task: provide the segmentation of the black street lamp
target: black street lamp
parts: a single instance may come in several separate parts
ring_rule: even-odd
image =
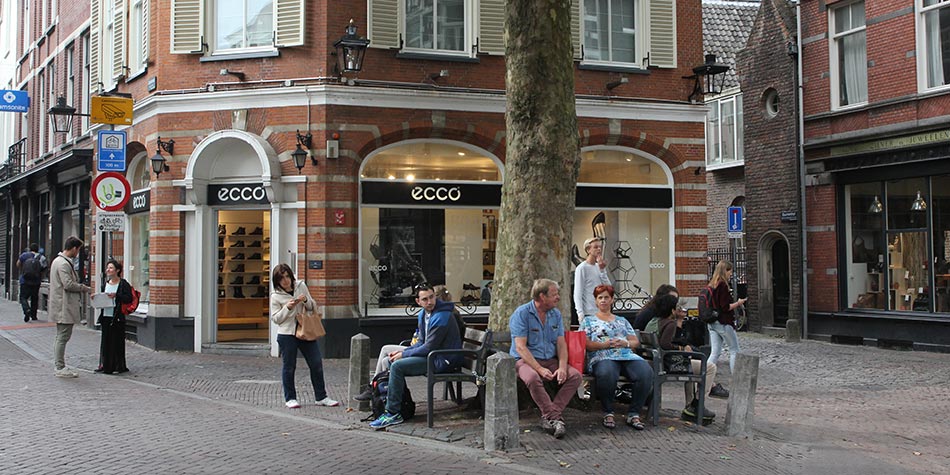
[[[357,37],[357,28],[353,19],[351,19],[342,38],[334,43],[337,57],[337,72],[342,75],[345,72],[358,72],[361,70],[365,51],[371,40],[363,38]]]
[[[688,79],[695,79],[694,86],[692,91],[688,98],[691,103],[697,96],[701,97],[707,94],[718,94],[722,92],[725,83],[726,73],[729,69],[728,65],[716,62],[717,59],[715,54],[706,54],[704,63],[693,68],[693,75],[684,77]]]
[[[85,114],[76,112],[76,108],[71,106],[66,103],[66,98],[58,95],[56,104],[48,109],[48,113],[53,131],[57,133],[69,133],[72,123],[73,117],[78,116],[89,117],[89,114]]]
[[[157,142],[157,148],[156,153],[150,160],[153,172],[156,174],[156,178],[158,178],[162,172],[167,172],[170,170],[168,166],[165,158],[161,153],[162,150],[172,155],[175,141],[172,139],[163,142],[159,136]]]

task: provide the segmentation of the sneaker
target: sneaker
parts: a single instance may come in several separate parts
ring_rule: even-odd
[[[683,419],[695,421],[697,417],[698,407],[698,400],[694,399],[682,412],[682,417]],[[707,420],[710,421],[716,417],[715,413],[707,408],[705,408],[703,412],[704,416],[704,426]]]
[[[557,439],[561,439],[566,433],[566,426],[563,420],[559,419],[551,422],[554,428],[553,432],[553,436]]]
[[[709,391],[709,396],[713,397],[722,398],[729,398],[729,391],[723,387],[718,383]]]
[[[29,315],[24,315],[24,319],[23,317],[24,322],[29,322],[30,320],[30,319]]]
[[[540,423],[542,429],[550,434],[553,434],[554,430],[554,426],[553,421],[547,419],[543,417],[542,416]]]
[[[403,423],[404,420],[401,414],[391,414],[388,412],[384,412],[380,417],[370,423],[370,427],[377,430],[380,430],[386,427]]]
[[[285,402],[285,405],[287,408],[296,409],[301,407],[300,403],[295,399],[292,399]]]
[[[55,371],[55,376],[59,378],[78,378],[78,373],[68,368],[65,367]]]
[[[366,401],[370,401],[372,398],[373,391],[371,386],[368,385],[360,394],[356,395],[353,399],[361,402]]]
[[[334,407],[340,405],[340,402],[332,399],[330,397],[326,397],[322,399],[315,402],[315,405],[319,406],[323,406]]]

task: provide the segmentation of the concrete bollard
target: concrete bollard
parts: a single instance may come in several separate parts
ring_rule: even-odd
[[[369,382],[370,342],[370,338],[366,335],[361,333],[351,337],[347,399],[347,408],[362,411],[368,411],[370,405],[369,401],[355,401],[353,397],[361,393]]]
[[[515,360],[507,353],[499,352],[487,358],[486,383],[486,397],[484,435],[484,447],[486,451],[502,451],[515,449],[519,447],[519,416],[517,398],[517,375],[515,369]]]
[[[788,319],[786,322],[786,342],[800,342],[801,335],[801,331],[800,320],[796,319]]]
[[[751,438],[754,414],[754,402],[757,384],[757,376],[759,364],[759,357],[745,353],[739,353],[736,358],[726,413],[726,427],[727,435]]]

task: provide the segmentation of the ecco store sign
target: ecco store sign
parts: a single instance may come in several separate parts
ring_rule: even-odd
[[[150,207],[150,190],[143,190],[131,194],[131,197],[125,208],[125,212],[128,214],[132,214],[149,211]]]
[[[264,187],[260,184],[230,184],[226,185],[209,185],[208,190],[208,201],[209,205],[226,205],[265,204],[269,203]]]
[[[459,186],[451,187],[416,186],[411,191],[411,197],[417,201],[436,201],[443,202],[447,201],[454,202],[458,202],[461,198],[461,190]]]

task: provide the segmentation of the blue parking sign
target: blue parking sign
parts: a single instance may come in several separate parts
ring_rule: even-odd
[[[742,207],[728,207],[727,233],[740,233],[744,232],[743,225],[743,216]]]
[[[124,172],[126,169],[126,151],[127,135],[125,131],[117,131],[106,130],[98,132],[98,150],[97,171],[109,171]]]
[[[0,90],[0,111],[13,112],[20,112],[24,113],[29,111],[30,99],[26,91],[14,90]]]

